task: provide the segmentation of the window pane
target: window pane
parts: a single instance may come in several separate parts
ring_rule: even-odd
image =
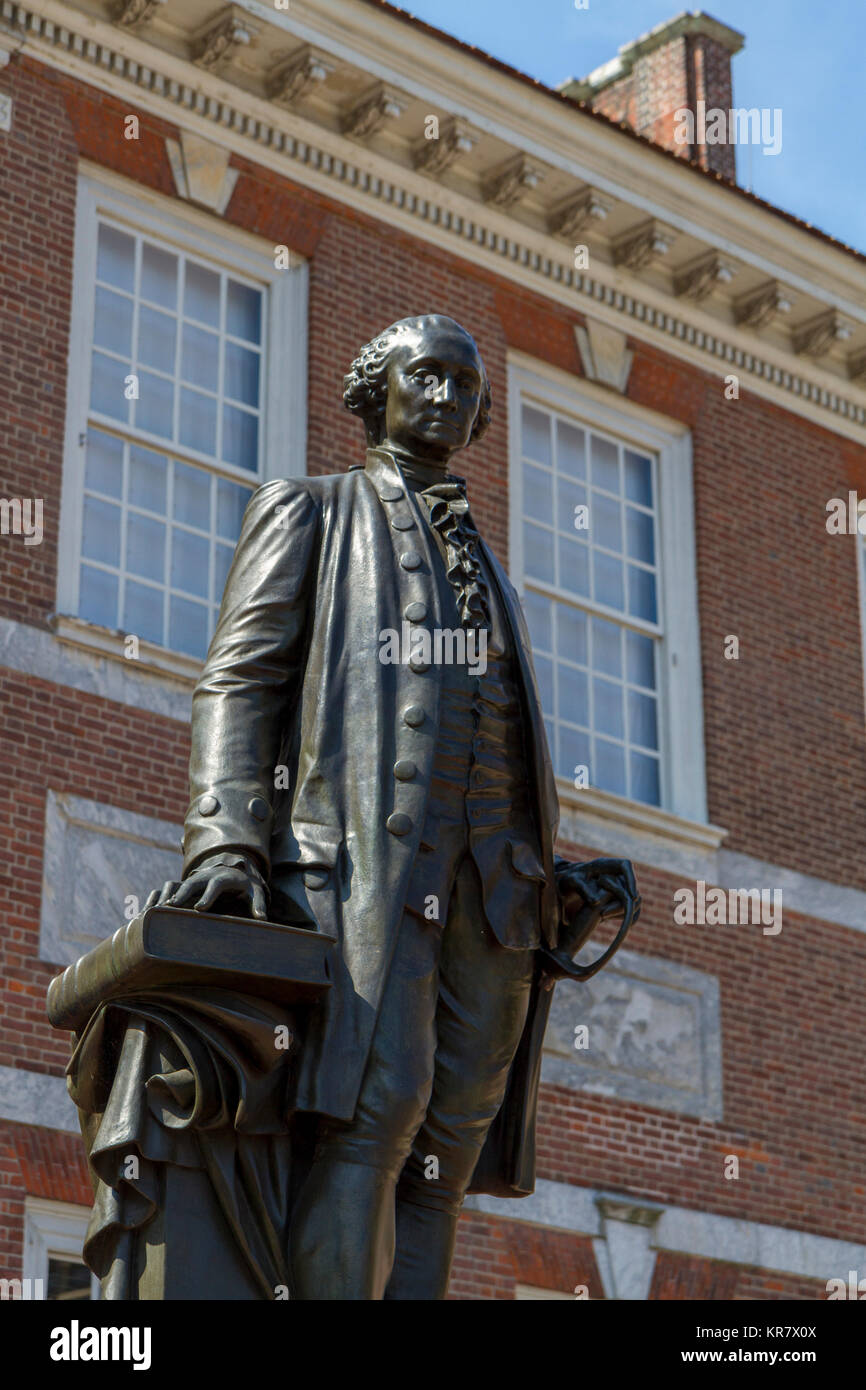
[[[627,552],[630,557],[654,565],[655,555],[654,550],[653,519],[651,514],[627,506],[626,514]]]
[[[179,463],[174,464],[174,519],[185,522],[204,530],[210,530],[210,506],[211,476],[203,470]]]
[[[218,388],[219,360],[219,335],[190,324],[185,323],[183,329],[182,378],[186,381],[209,390],[216,392]]]
[[[630,793],[632,798],[651,805],[660,805],[660,784],[658,759],[633,751],[630,755],[631,786]]]
[[[533,459],[551,467],[552,459],[549,416],[524,404],[522,411],[523,452],[525,457]]]
[[[626,634],[627,668],[628,681],[651,689],[655,688],[654,658],[655,644],[651,638],[628,630]]]
[[[172,587],[204,598],[208,598],[209,584],[210,543],[207,538],[193,534],[175,526],[172,530],[172,558],[171,581]]]
[[[227,286],[226,331],[230,334],[256,344],[261,342],[261,292],[230,279]]]
[[[98,233],[97,278],[131,293],[134,289],[135,242],[133,237],[101,222]]]
[[[135,423],[137,427],[153,434],[171,437],[173,428],[174,386],[171,379],[145,371],[139,371],[139,398],[135,404]]]
[[[142,304],[139,311],[138,362],[173,375],[175,371],[175,349],[177,321],[174,316]]]
[[[620,489],[617,445],[611,441],[596,435],[591,436],[592,481],[595,486],[601,487],[611,492],[619,494]]]
[[[577,507],[587,507],[587,490],[578,482],[570,482],[568,478],[556,478],[556,524],[560,531],[564,531],[568,535],[579,535],[583,539],[587,539],[589,532],[587,513],[580,513],[581,525],[576,525],[578,518]]]
[[[594,740],[595,754],[592,779],[593,784],[606,791],[622,796],[627,795],[625,771],[625,752],[622,746],[598,738]]]
[[[52,1256],[48,1262],[48,1275],[46,1291],[46,1300],[67,1301],[91,1300],[91,1272],[85,1265]]]
[[[79,599],[79,616],[87,621],[114,629],[118,628],[118,580],[117,575],[82,564],[80,574]]]
[[[586,513],[580,514],[581,526],[575,525],[578,518],[576,507],[587,505],[587,491],[585,487],[560,477],[557,481],[557,526],[559,530],[572,536],[576,535],[584,539],[588,538],[589,526]]]
[[[552,533],[525,521],[523,530],[524,540],[524,563],[527,574],[538,580],[552,584],[554,580],[554,566],[552,544]]]
[[[200,452],[213,455],[216,449],[216,399],[181,386],[181,396],[179,438],[181,443]]]
[[[542,656],[534,656],[534,663],[541,702],[544,712],[552,712],[554,707],[553,696],[553,663],[550,658]]]
[[[130,445],[129,483],[129,500],[131,504],[144,509],[164,514],[167,506],[166,490],[167,472],[167,459],[161,455],[137,445]]]
[[[559,737],[559,755],[556,765],[556,774],[567,778],[573,783],[578,767],[591,768],[590,741],[588,734],[561,725]]]
[[[134,301],[130,298],[102,287],[97,287],[94,324],[94,345],[119,354],[126,358],[131,356],[133,310]]]
[[[120,532],[121,508],[111,503],[86,495],[84,501],[84,511],[82,537],[82,555],[86,558],[119,567],[120,561]]]
[[[593,551],[594,582],[594,598],[598,602],[615,609],[624,609],[624,596],[623,565],[621,561],[602,552]]]
[[[570,661],[586,665],[588,661],[587,634],[587,619],[585,614],[579,610],[560,603],[557,607],[557,654]]]
[[[230,405],[223,407],[223,425],[222,456],[223,460],[255,472],[258,467],[258,416]]]
[[[592,661],[593,669],[602,673],[620,678],[622,674],[622,654],[621,650],[622,630],[617,624],[596,617],[592,623]]]
[[[141,639],[157,644],[163,645],[163,589],[141,584],[133,580],[127,580],[125,590],[123,625],[125,631],[136,635]]]
[[[557,466],[558,472],[574,479],[585,478],[586,471],[585,432],[562,420],[557,420]]]
[[[525,595],[524,608],[534,651],[541,650],[548,652],[553,651],[552,618],[553,606],[552,601],[530,591]]]
[[[90,490],[103,493],[120,499],[122,494],[123,448],[122,441],[99,430],[89,429],[87,437],[85,480],[85,487]]]
[[[624,456],[625,472],[625,494],[628,499],[648,507],[653,506],[652,487],[652,468],[650,459],[626,449]]]
[[[142,297],[168,309],[177,310],[177,280],[178,258],[175,254],[145,242],[142,245],[142,259],[141,292]]]
[[[557,662],[558,699],[558,717],[572,723],[585,725],[589,723],[588,700],[588,683],[586,673],[562,662]]]
[[[656,749],[658,745],[657,722],[657,703],[656,698],[630,690],[628,694],[629,726],[629,741],[649,749]]]
[[[106,356],[98,351],[94,351],[92,358],[91,397],[91,409],[116,420],[127,422],[129,417],[129,401],[124,397],[125,378],[131,371],[130,364]]]
[[[622,539],[621,506],[618,501],[598,492],[593,492],[590,517],[590,535],[593,543],[621,553],[623,548]]]
[[[589,547],[584,543],[573,541],[561,535],[557,539],[559,554],[559,579],[560,587],[577,595],[589,595]]]
[[[239,536],[243,515],[252,493],[250,489],[220,478],[217,483],[217,534],[234,540]]]
[[[193,262],[187,261],[185,272],[184,316],[195,319],[214,327],[219,327],[220,279],[219,275]]]
[[[597,677],[593,681],[593,725],[596,730],[614,737],[624,739],[625,735],[623,702],[624,689],[620,684]]]
[[[233,557],[234,551],[233,547],[217,543],[215,549],[214,597],[217,602],[221,601],[226,581]]]
[[[131,511],[128,517],[126,568],[130,574],[159,581],[164,581],[164,563],[165,527],[163,523]]]
[[[204,658],[206,654],[208,642],[208,607],[183,598],[172,596],[170,603],[170,627],[169,644],[173,649]]]
[[[553,474],[529,463],[523,463],[524,511],[527,517],[552,525],[553,521]]]
[[[656,593],[655,577],[652,572],[629,564],[628,569],[629,597],[629,614],[653,622],[657,622]]]

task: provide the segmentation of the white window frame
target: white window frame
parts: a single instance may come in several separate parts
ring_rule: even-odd
[[[306,260],[290,251],[288,268],[276,269],[274,246],[194,208],[116,176],[82,165],[77,192],[72,301],[67,376],[67,402],[54,630],[58,638],[124,660],[124,634],[86,622],[77,616],[83,506],[85,450],[83,442],[88,426],[94,318],[98,220],[101,214],[143,236],[259,282],[266,291],[266,311],[262,336],[265,370],[263,401],[264,430],[261,473],[255,486],[275,478],[306,475],[307,409],[308,269]],[[202,666],[196,657],[141,641],[139,665],[193,680]],[[194,453],[173,445],[164,445],[179,458],[198,459]],[[232,476],[242,483],[245,477],[238,469]]]
[[[656,456],[658,488],[656,503],[659,544],[658,564],[661,632],[658,680],[661,804],[657,807],[594,789],[576,790],[567,778],[557,777],[561,800],[577,807],[600,795],[608,805],[639,809],[643,819],[673,815],[694,823],[707,824],[707,808],[691,437],[687,427],[519,352],[508,353],[509,480],[509,573],[521,597],[526,592],[522,538],[524,511],[521,454],[521,406],[524,401],[569,417],[577,425],[596,429]]]
[[[90,1208],[62,1202],[28,1196],[25,1200],[25,1216],[23,1266],[23,1278],[41,1282],[42,1295],[47,1297],[49,1261],[52,1257],[83,1265],[82,1249],[91,1214]],[[96,1275],[91,1275],[91,1299],[97,1300],[100,1295],[100,1284]]]

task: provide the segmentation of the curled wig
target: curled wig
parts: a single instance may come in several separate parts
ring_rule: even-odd
[[[364,424],[368,446],[375,447],[382,439],[387,397],[387,369],[394,349],[431,322],[454,326],[472,341],[470,336],[456,321],[441,315],[425,315],[397,321],[362,347],[344,378],[343,404],[353,413],[360,417]],[[489,425],[491,406],[491,391],[485,367],[478,352],[482,381],[478,410],[469,441],[474,442],[482,437]]]

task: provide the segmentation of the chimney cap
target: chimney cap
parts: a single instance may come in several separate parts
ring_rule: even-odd
[[[732,57],[743,48],[745,41],[743,34],[700,10],[683,11],[671,19],[656,26],[645,34],[619,48],[617,57],[603,64],[582,79],[568,78],[557,86],[557,90],[565,95],[578,100],[586,100],[614,81],[630,74],[637,59],[682,36],[703,36],[716,40]]]

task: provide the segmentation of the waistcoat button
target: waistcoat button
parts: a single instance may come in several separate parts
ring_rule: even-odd
[[[420,567],[422,562],[422,557],[417,551],[407,551],[402,554],[400,558],[400,563],[403,568],[410,571],[414,571]]]
[[[209,816],[215,814],[218,809],[220,804],[216,796],[212,794],[206,794],[199,798],[198,811],[203,816]]]
[[[394,812],[388,818],[386,824],[388,830],[393,834],[397,836],[402,836],[407,834],[412,828],[412,822],[410,818],[407,814],[399,812]]]
[[[269,810],[267,802],[262,797],[254,797],[249,801],[247,809],[254,818],[259,821],[264,821],[267,817]]]
[[[408,604],[404,611],[404,617],[411,622],[421,622],[426,618],[428,609],[425,604],[421,602],[413,602]]]
[[[391,520],[391,525],[393,529],[400,531],[407,531],[414,528],[414,520],[410,517],[395,516]]]
[[[393,769],[395,777],[401,781],[410,781],[416,776],[417,770],[416,764],[412,760],[401,759],[396,762]]]
[[[424,708],[417,704],[411,704],[403,710],[403,718],[406,724],[412,727],[418,727],[424,722],[425,714]]]

